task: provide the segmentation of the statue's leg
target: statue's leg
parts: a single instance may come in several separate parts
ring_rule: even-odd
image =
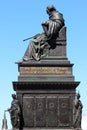
[[[30,44],[29,44],[27,49],[23,57],[23,60],[26,61],[32,58],[33,50],[33,42],[31,40]]]
[[[38,42],[36,43],[34,43],[33,46],[32,51],[33,49],[32,56],[33,58],[38,61],[40,58],[40,43]]]

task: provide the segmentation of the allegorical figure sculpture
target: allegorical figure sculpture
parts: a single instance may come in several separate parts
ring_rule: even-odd
[[[47,49],[48,50],[50,49],[52,45],[50,43],[51,39],[56,39],[56,36],[58,36],[58,33],[63,26],[64,26],[64,22],[63,15],[58,11],[56,9],[53,5],[51,5],[47,7],[46,10],[46,11],[49,16],[49,20],[44,22],[41,24],[43,28],[44,32],[40,34],[35,35],[32,40],[31,40],[27,49],[23,58],[23,61],[26,61],[33,58],[36,60],[40,60],[42,57],[46,57],[48,53]]]
[[[79,93],[77,94],[76,95],[74,103],[74,119],[73,117],[74,121],[73,119],[74,125],[73,123],[74,128],[81,128],[81,124],[82,116],[82,110],[83,106],[80,100],[80,94]]]
[[[15,94],[12,94],[13,102],[12,100],[11,106],[8,110],[10,114],[11,119],[11,123],[14,129],[15,128],[19,128],[20,126],[20,125],[21,111],[19,102]]]

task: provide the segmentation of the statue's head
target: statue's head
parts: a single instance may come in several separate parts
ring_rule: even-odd
[[[52,5],[48,5],[50,6],[47,6],[46,10],[49,15],[52,14],[50,13],[56,10],[56,8]]]
[[[12,98],[15,99],[16,99],[16,95],[14,94],[12,94]]]
[[[79,91],[77,94],[77,97],[79,100],[80,96]]]

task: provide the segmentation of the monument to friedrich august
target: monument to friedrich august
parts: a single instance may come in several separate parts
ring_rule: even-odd
[[[18,76],[18,81],[13,81],[13,88],[16,93],[17,94],[12,94],[13,100],[11,104],[11,106],[8,110],[10,114],[11,120],[12,125],[13,129],[25,130],[44,129],[44,130],[49,129],[59,129],[63,130],[72,129],[76,129],[80,130],[81,128],[82,108],[82,104],[80,100],[80,94],[76,93],[76,89],[80,82],[76,81],[73,75],[73,65],[68,59],[66,53],[66,46],[67,48],[66,39],[66,28],[63,16],[53,5],[49,5],[46,9],[47,14],[49,15],[49,19],[41,24],[43,29],[43,33],[37,34],[31,39],[23,57],[21,61],[17,62],[18,66],[19,75]],[[27,40],[29,39],[24,39]]]

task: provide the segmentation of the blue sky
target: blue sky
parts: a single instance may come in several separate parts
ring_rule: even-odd
[[[73,75],[75,76],[75,80],[81,82],[77,89],[78,92],[78,89],[81,95],[81,100],[83,104],[83,120],[85,116],[86,118],[87,116],[87,67],[86,62],[87,64],[87,0],[72,0],[74,1],[68,0],[33,0],[31,1],[27,0],[23,1],[19,0],[2,0],[4,1],[0,1],[0,51],[0,127],[1,129],[3,114],[4,110],[10,107],[11,101],[12,101],[11,94],[14,93],[12,83],[12,81],[17,81],[18,73],[18,68],[15,62],[21,59],[28,45],[28,40],[27,42],[23,42],[22,40],[28,37],[30,37],[34,35],[43,31],[41,25],[42,22],[48,19],[48,17],[45,10],[48,5],[52,4],[63,14],[65,21],[65,22],[67,29],[67,56],[71,63],[74,63],[73,70]],[[10,128],[10,124],[8,121],[8,125]],[[8,119],[9,115],[7,114]],[[87,127],[86,129],[83,130],[87,130]]]

